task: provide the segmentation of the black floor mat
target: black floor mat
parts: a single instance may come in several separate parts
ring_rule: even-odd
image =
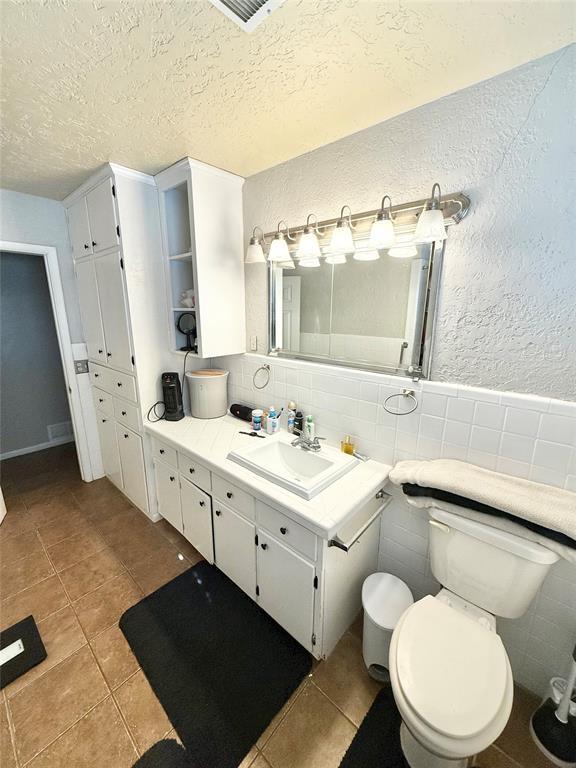
[[[5,687],[35,666],[42,662],[48,656],[41,638],[34,618],[30,615],[16,624],[7,629],[0,632],[0,649],[4,649],[18,640],[22,641],[24,648],[22,652],[2,665],[0,672],[0,689]]]
[[[267,726],[311,668],[312,656],[214,566],[202,561],[127,611],[120,620],[120,626],[152,687],[185,747],[190,765],[196,768],[236,768]]]
[[[400,730],[401,718],[395,703],[391,687],[386,685],[378,694],[355,736],[341,763],[339,768],[410,768],[403,755],[400,742]]]
[[[188,760],[186,752],[182,746],[172,739],[165,739],[156,743],[146,752],[142,756],[133,766],[133,768],[190,768],[190,764]]]

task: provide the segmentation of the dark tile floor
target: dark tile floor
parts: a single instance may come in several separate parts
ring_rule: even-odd
[[[120,617],[127,608],[201,559],[192,546],[164,521],[153,524],[105,479],[87,485],[80,480],[73,446],[66,446],[2,462],[1,483],[9,511],[0,528],[0,625],[5,628],[32,612],[37,621],[49,655],[45,661],[3,690],[0,699],[0,763],[3,767],[58,768],[69,766],[76,768],[128,768],[148,747],[165,736],[177,737],[117,625]],[[361,655],[361,624],[359,620],[342,639],[328,661],[318,664],[267,729],[241,765],[246,768],[336,768],[379,688],[366,674]],[[526,725],[537,700],[530,694],[518,688],[512,718],[497,744],[476,760],[484,768],[539,768],[550,765],[532,745]]]

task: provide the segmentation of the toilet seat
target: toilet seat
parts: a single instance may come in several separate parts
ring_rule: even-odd
[[[432,752],[452,759],[476,754],[491,744],[504,728],[511,710],[513,690],[512,676],[507,655],[499,636],[484,622],[472,619],[435,597],[427,596],[416,603],[404,613],[394,633],[390,650],[390,673],[395,699],[404,721],[416,739]]]

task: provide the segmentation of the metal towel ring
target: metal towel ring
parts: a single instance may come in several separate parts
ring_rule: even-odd
[[[394,393],[386,398],[383,404],[384,410],[390,414],[400,416],[408,415],[415,411],[418,406],[418,401],[414,393],[414,390],[405,389],[400,393]],[[396,411],[392,411],[388,409],[387,404],[390,400],[399,397],[404,397],[411,398],[415,405],[409,410],[400,412]]]
[[[261,390],[265,388],[269,384],[270,378],[270,365],[265,364],[256,369],[253,375],[253,384],[255,389]],[[261,386],[257,386],[256,379],[257,374],[261,371],[265,371],[267,375],[266,376],[266,381]]]

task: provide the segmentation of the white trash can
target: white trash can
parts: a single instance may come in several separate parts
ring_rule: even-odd
[[[362,590],[362,601],[364,612],[363,639],[363,658],[369,673],[373,678],[381,682],[389,682],[389,649],[393,631],[401,616],[415,601],[409,588],[402,580],[391,574],[385,573],[373,573],[364,582]]]

